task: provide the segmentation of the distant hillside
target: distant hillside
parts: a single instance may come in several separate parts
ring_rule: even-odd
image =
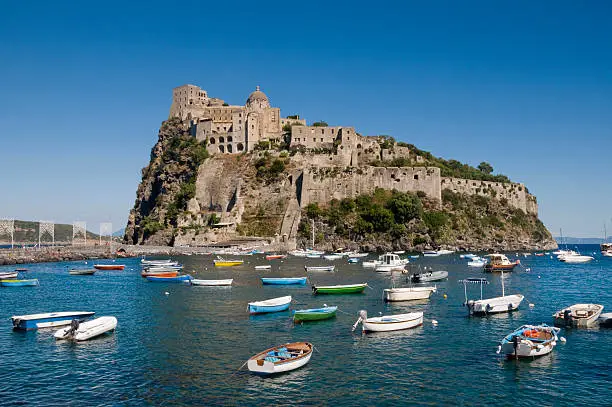
[[[600,244],[604,242],[604,239],[600,238],[588,238],[566,237],[554,237],[558,244]],[[610,241],[610,239],[607,240]]]
[[[31,243],[38,242],[39,232],[39,222],[15,220],[14,242],[22,242],[24,243],[29,242]],[[73,225],[65,224],[55,224],[54,227],[55,242],[72,242]],[[91,232],[87,231],[87,239],[99,239],[99,235]],[[40,242],[52,242],[48,234],[47,233]],[[4,235],[0,237],[0,241],[7,242],[10,238]]]
[[[116,231],[111,235],[114,237],[119,237],[123,238],[123,237],[125,234],[125,228],[123,228],[121,229]]]

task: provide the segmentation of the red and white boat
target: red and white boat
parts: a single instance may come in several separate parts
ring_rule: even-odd
[[[117,264],[95,264],[93,267],[98,270],[123,270],[125,269],[125,265]]]
[[[146,271],[146,270],[141,272],[141,276],[144,277],[150,276],[161,277],[175,277],[178,275],[178,271],[174,270],[162,271]]]

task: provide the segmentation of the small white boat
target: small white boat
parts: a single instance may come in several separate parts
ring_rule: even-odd
[[[364,309],[359,312],[359,317],[352,329],[354,331],[359,323],[362,323],[362,332],[382,332],[400,330],[412,328],[419,326],[423,324],[423,312],[417,312],[402,314],[390,315],[368,318],[367,313]]]
[[[381,262],[376,260],[372,260],[374,261],[366,261],[362,262],[362,266],[365,268],[374,268],[381,264]]]
[[[599,317],[603,310],[603,305],[597,304],[576,304],[558,311],[553,316],[555,325],[559,326],[568,327],[587,328],[596,325]]]
[[[405,251],[401,250],[399,251],[394,251],[391,253],[398,255],[406,254],[405,253]]]
[[[516,310],[525,297],[521,294],[505,295],[505,288],[503,270],[501,275],[502,291],[502,296],[493,298],[483,299],[483,285],[489,284],[487,280],[483,278],[470,278],[458,281],[464,285],[465,299],[464,305],[467,307],[471,315],[483,315],[497,313],[510,312]],[[467,284],[479,284],[481,295],[479,300],[468,300],[467,293]]]
[[[0,280],[5,279],[13,279],[18,277],[18,272],[3,272],[1,273],[0,274]]]
[[[288,309],[291,302],[292,298],[291,296],[284,296],[266,300],[248,303],[248,310],[250,314],[256,314],[276,312],[284,311]]]
[[[503,352],[506,356],[518,358],[543,356],[551,352],[557,344],[558,338],[559,328],[551,327],[544,325],[524,325],[505,337],[501,342],[498,348],[497,353]]]
[[[436,251],[424,251],[423,254],[424,257],[434,257],[441,256],[439,255],[441,254]]]
[[[445,249],[441,249],[436,252],[440,255],[453,254],[454,252],[455,251]]]
[[[468,267],[479,268],[480,268],[484,267],[487,263],[485,259],[478,257],[476,257],[467,263]]]
[[[304,266],[306,271],[310,272],[317,271],[332,272],[335,270],[335,266],[333,265],[329,266]]]
[[[70,275],[92,275],[96,273],[97,271],[98,270],[94,268],[92,269],[70,269],[69,272]]]
[[[568,254],[562,255],[561,254],[558,258],[561,262],[570,263],[585,263],[593,260],[594,256],[582,255],[576,252]]]
[[[290,343],[276,347],[267,349],[250,358],[247,362],[247,368],[252,372],[261,375],[268,375],[291,371],[299,368],[308,363],[312,355],[313,345],[307,342],[298,342],[294,343]]]
[[[368,253],[350,252],[346,254],[348,255],[348,257],[354,258],[358,258],[367,257],[368,255]]]
[[[191,285],[200,286],[231,286],[233,281],[233,279],[224,279],[214,280],[196,279],[192,279],[191,281]]]
[[[77,311],[73,312],[59,312],[35,314],[16,316],[11,317],[14,329],[29,330],[61,326],[70,324],[75,319],[84,320],[94,315],[96,312],[90,312]]]
[[[607,257],[612,257],[612,243],[602,243],[600,246],[600,251],[602,256]]]
[[[397,265],[399,266],[386,265],[382,264],[377,266],[376,265],[375,271],[378,272],[386,272],[399,271],[403,272],[406,270],[405,266],[401,265],[401,266]]]
[[[427,287],[410,287],[392,288],[384,289],[383,292],[384,300],[390,302],[408,301],[428,299],[432,293],[437,291],[437,287],[433,286],[429,286]]]
[[[403,271],[405,266],[409,263],[409,259],[401,259],[398,254],[391,253],[387,253],[382,255],[378,257],[378,263],[376,266],[376,272]]]
[[[254,269],[259,270],[267,270],[271,269],[271,265],[258,265],[254,267],[256,268]]]
[[[151,260],[141,259],[141,265],[146,266],[167,266],[178,265],[178,262],[170,259],[155,260]]]
[[[105,316],[84,322],[79,322],[77,319],[73,320],[70,326],[59,330],[55,332],[54,337],[59,340],[62,339],[68,339],[76,341],[85,341],[101,335],[115,329],[117,325],[117,319],[112,316]]]
[[[416,283],[429,282],[442,280],[448,278],[448,272],[441,270],[439,271],[433,271],[420,273],[416,273],[411,276],[411,280]]]
[[[342,259],[343,257],[343,255],[339,254],[333,254],[329,255],[324,255],[323,258],[330,261]]]

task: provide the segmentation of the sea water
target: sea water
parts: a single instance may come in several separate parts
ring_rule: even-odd
[[[117,263],[126,264],[125,271],[99,271],[93,276],[70,276],[67,269],[92,265],[93,261],[27,265],[26,278],[39,278],[40,287],[0,288],[0,405],[282,405],[535,405],[612,405],[612,329],[562,330],[566,343],[559,342],[552,354],[533,360],[506,360],[495,352],[500,339],[523,324],[551,323],[554,311],[578,302],[601,303],[612,313],[612,258],[597,257],[588,264],[564,264],[549,256],[539,257],[512,254],[508,256],[521,259],[521,265],[512,273],[504,273],[506,294],[521,293],[526,297],[517,312],[486,317],[469,317],[464,304],[464,286],[457,281],[467,277],[486,277],[491,283],[483,288],[485,298],[501,295],[501,275],[468,268],[458,255],[411,259],[412,272],[426,267],[449,271],[449,280],[435,283],[438,290],[429,301],[384,304],[381,291],[392,284],[390,275],[338,260],[289,258],[267,262],[262,255],[246,256],[242,267],[214,268],[211,256],[177,257],[193,277],[205,279],[234,278],[233,287],[202,287],[148,282],[140,276],[139,259],[118,259]],[[70,310],[95,311],[97,316],[112,315],[119,319],[116,332],[81,344],[54,341],[52,328],[26,332],[12,331],[9,318],[13,315]],[[249,357],[266,348],[292,341],[310,341],[316,349],[309,364],[299,370],[269,378],[258,377],[241,368]],[[313,296],[310,286],[261,286],[261,276],[305,276],[304,264],[323,265],[336,264],[336,272],[308,272],[309,283],[323,285],[367,282],[370,287],[361,295]],[[290,311],[249,317],[246,303],[292,294],[291,310],[334,305],[339,307],[336,319],[293,325]],[[424,326],[409,330],[365,335],[350,330],[362,308],[371,316],[424,311]],[[480,298],[480,286],[468,286],[468,297]],[[406,276],[396,275],[395,286],[407,286]],[[273,264],[270,271],[254,271],[254,265]],[[581,246],[585,255],[597,251],[597,246]],[[16,266],[3,266],[0,271],[12,270]]]

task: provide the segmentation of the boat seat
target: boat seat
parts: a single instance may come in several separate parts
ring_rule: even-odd
[[[277,362],[281,360],[282,359],[272,356],[267,356],[265,359],[265,361],[272,362]]]

